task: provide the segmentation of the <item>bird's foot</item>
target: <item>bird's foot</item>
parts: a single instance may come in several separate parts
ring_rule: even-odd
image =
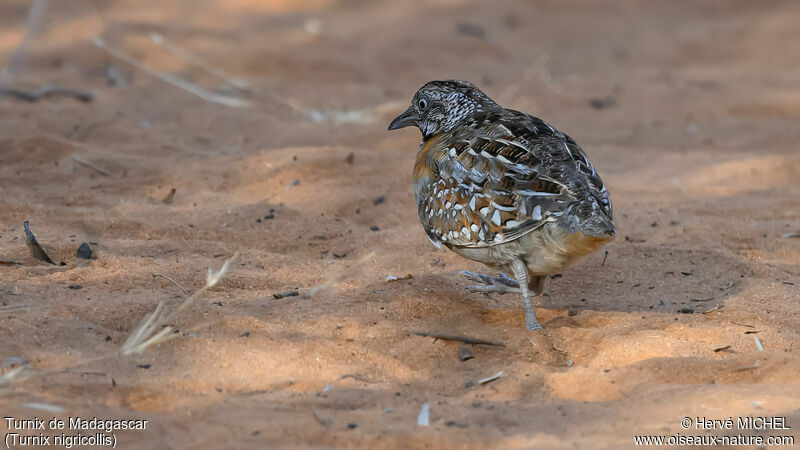
[[[502,274],[498,277],[491,276],[468,271],[463,271],[459,274],[480,284],[466,286],[469,291],[480,293],[497,293],[501,294],[510,293],[520,293],[521,291],[517,281]]]
[[[525,308],[525,314],[526,326],[527,330],[542,330],[543,328],[538,322],[533,311],[533,307],[528,310],[528,308]]]

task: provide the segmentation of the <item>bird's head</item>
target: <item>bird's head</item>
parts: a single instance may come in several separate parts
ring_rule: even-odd
[[[488,97],[479,89],[469,82],[456,80],[432,81],[422,86],[415,95],[408,109],[392,121],[388,129],[393,130],[413,125],[419,127],[424,140],[436,134],[450,131],[456,127],[469,123],[475,113],[498,105]]]

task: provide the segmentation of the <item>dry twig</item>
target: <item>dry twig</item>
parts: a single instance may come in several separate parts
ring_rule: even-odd
[[[84,103],[93,101],[93,95],[89,92],[49,85],[45,85],[35,90],[27,90],[11,87],[0,87],[0,97],[9,96],[32,103],[37,102],[43,98],[60,96],[73,98]]]
[[[98,167],[95,165],[83,159],[76,154],[72,154],[72,159],[78,163],[84,166],[94,170],[101,175],[106,176],[112,175],[107,171]]]
[[[33,257],[38,260],[54,265],[56,264],[45,251],[38,242],[35,236],[30,229],[29,221],[25,220],[23,224],[25,235],[25,241]]]
[[[497,373],[489,377],[488,377],[478,380],[478,384],[482,385],[494,381],[498,379],[503,375],[503,371],[501,371]]]
[[[501,342],[496,342],[465,336],[443,334],[423,332],[412,332],[412,334],[419,336],[437,339],[456,341],[476,345],[485,345],[503,347],[507,346]]]

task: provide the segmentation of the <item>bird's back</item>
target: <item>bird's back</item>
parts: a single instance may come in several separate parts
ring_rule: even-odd
[[[450,131],[432,136],[423,143],[418,154],[414,172],[415,190],[420,218],[427,233],[434,243],[443,243],[449,247],[480,247],[495,246],[516,240],[547,224],[556,225],[567,234],[576,233],[603,240],[613,237],[612,206],[604,184],[580,147],[568,136],[535,117],[498,106],[475,113],[469,122]]]

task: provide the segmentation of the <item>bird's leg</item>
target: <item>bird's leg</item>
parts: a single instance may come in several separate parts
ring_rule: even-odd
[[[510,293],[522,293],[526,320],[526,329],[533,330],[543,329],[536,319],[531,298],[533,296],[539,296],[543,293],[544,287],[545,276],[537,276],[529,277],[527,268],[522,260],[518,260],[511,264],[511,268],[517,281],[502,274],[498,277],[491,276],[463,270],[460,274],[471,280],[482,284],[471,285],[466,288],[473,292],[486,293],[497,293],[501,294]]]
[[[528,270],[525,264],[522,260],[516,259],[510,265],[516,279],[519,281],[519,285],[522,292],[526,323],[527,330],[538,330],[543,328],[536,319],[531,297],[531,291],[529,287]],[[542,292],[544,281],[544,277],[538,276],[533,278],[535,292],[537,296]]]
[[[459,274],[471,280],[482,284],[471,285],[466,288],[473,292],[486,293],[497,293],[501,294],[510,293],[520,293],[519,283],[515,280],[507,277],[503,274],[499,277],[491,276],[468,271],[463,271]]]

